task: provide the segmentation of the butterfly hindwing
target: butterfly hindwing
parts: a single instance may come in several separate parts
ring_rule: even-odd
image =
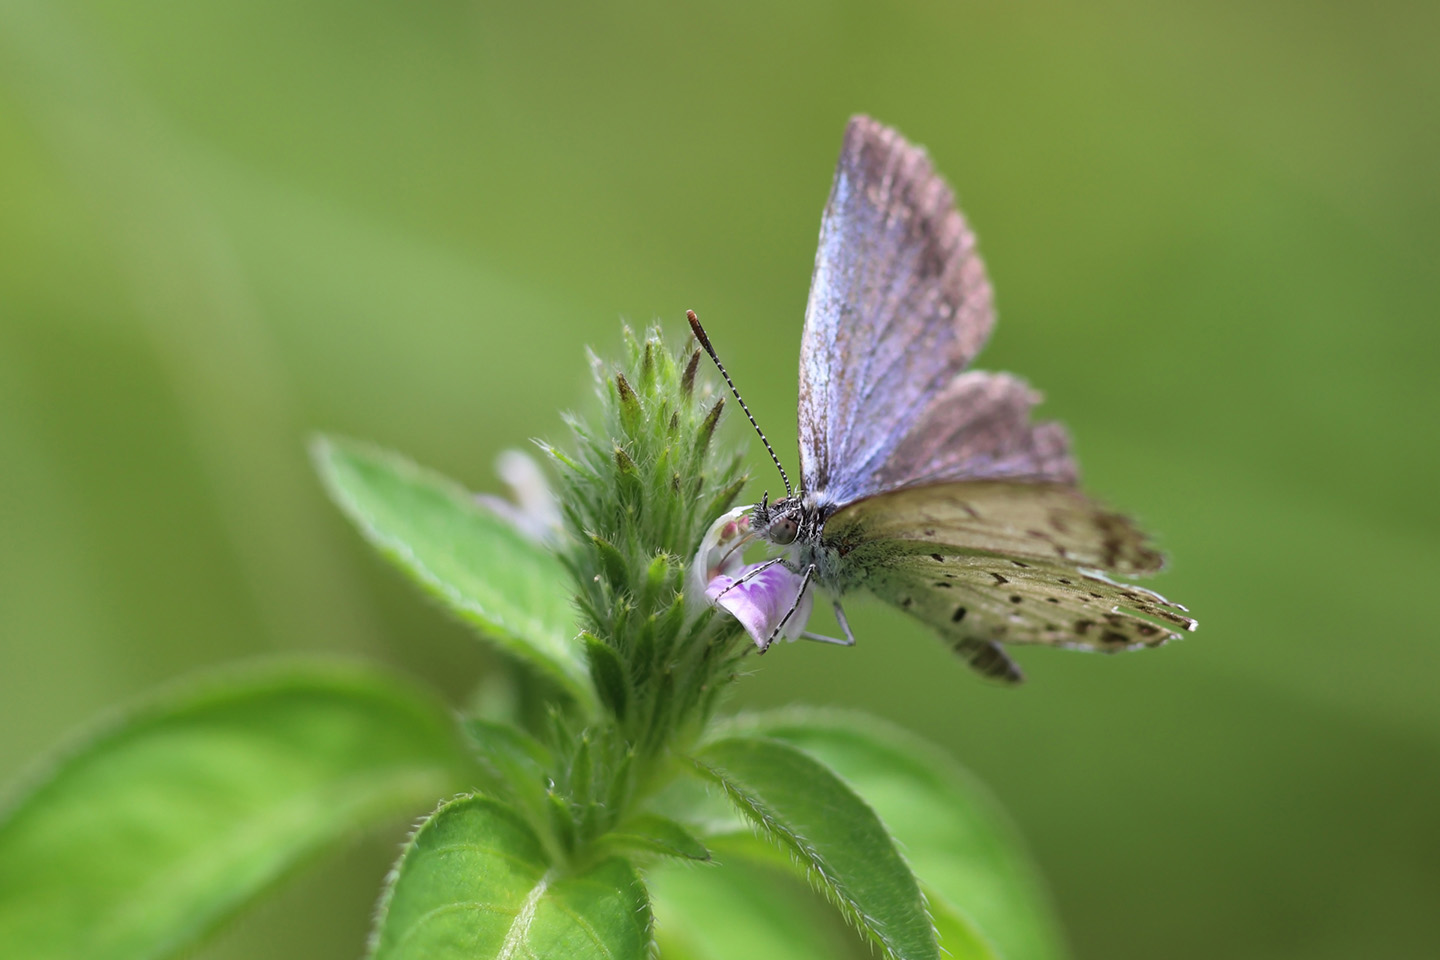
[[[908,425],[886,461],[878,466],[868,483],[869,495],[921,485],[973,480],[1000,480],[1074,485],[1078,471],[1071,455],[1068,434],[1058,422],[1031,422],[1031,410],[1042,397],[1023,380],[1010,374],[970,370],[958,375],[938,394],[915,422]]]
[[[799,411],[801,466],[805,488],[842,504],[875,491],[868,484],[876,468],[887,460],[906,429],[978,352],[993,326],[991,289],[975,247],[975,237],[954,205],[953,194],[921,149],[908,143],[896,132],[866,117],[855,117],[848,126],[822,224],[801,349]]]
[[[921,486],[873,496],[839,510],[827,521],[824,532],[826,543],[834,546],[859,571],[884,562],[889,542],[900,541],[937,547],[944,554],[949,547],[1138,576],[1159,571],[1164,558],[1149,545],[1143,533],[1126,517],[1108,510],[1070,485],[975,481]]]
[[[1018,671],[1006,677],[987,647],[997,644],[1040,644],[1082,650],[1108,652],[1158,646],[1195,627],[1184,608],[1151,591],[1110,580],[1100,573],[1047,562],[1031,562],[978,554],[911,553],[912,545],[890,544],[898,553],[866,583],[873,592],[936,629],[979,671],[997,679],[1019,680]]]

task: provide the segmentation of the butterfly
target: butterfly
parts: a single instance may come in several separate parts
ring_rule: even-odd
[[[757,587],[776,563],[798,577],[789,609],[762,644],[797,631],[789,621],[814,583],[830,595],[847,645],[855,641],[838,599],[851,591],[866,590],[932,627],[971,667],[994,681],[1018,682],[1023,676],[1001,645],[1038,644],[1108,652],[1162,644],[1197,626],[1180,604],[1110,577],[1158,573],[1164,560],[1134,523],[1082,493],[1064,426],[1030,419],[1041,396],[1016,376],[967,369],[995,324],[992,290],[970,229],[925,151],[869,117],[857,116],[849,122],[823,218],[800,351],[799,407],[800,487],[794,492],[778,458],[760,433],[785,482],[786,496],[772,503],[767,496],[748,513],[752,535],[784,551],[752,572]],[[691,328],[734,392],[735,388],[693,311]]]

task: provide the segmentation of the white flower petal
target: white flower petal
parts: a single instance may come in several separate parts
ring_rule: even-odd
[[[711,580],[720,575],[734,575],[743,565],[743,543],[750,533],[749,518],[750,507],[741,507],[728,512],[715,521],[707,531],[691,563],[687,579],[687,596],[692,614],[703,609],[702,599]]]
[[[501,516],[529,538],[548,545],[558,544],[563,536],[563,520],[559,504],[539,463],[533,458],[519,450],[505,450],[497,457],[496,470],[502,481],[510,488],[513,502],[488,494],[476,494],[476,501]]]

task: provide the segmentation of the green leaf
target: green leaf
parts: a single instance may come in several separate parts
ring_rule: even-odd
[[[953,907],[931,887],[921,881],[921,885],[943,954],[950,960],[1003,960],[994,946],[986,940],[971,920]],[[756,865],[791,874],[799,880],[804,878],[805,872],[790,853],[780,849],[748,830],[741,832],[723,832],[711,835],[708,839],[716,860],[728,869],[740,865]],[[657,913],[660,895],[656,891]]]
[[[646,813],[631,818],[608,836],[609,842],[666,856],[707,862],[711,856],[705,845],[683,826],[675,821],[659,815]]]
[[[566,958],[570,960],[643,960],[652,939],[648,896],[632,866],[621,858],[610,858],[573,873],[552,865],[534,833],[514,811],[488,798],[467,796],[446,803],[421,826],[403,856],[385,898],[371,948],[375,960],[483,960],[487,958]]]
[[[548,780],[556,762],[545,748],[518,728],[477,718],[467,718],[461,726],[479,765],[480,781],[486,791],[508,800],[529,816],[534,823],[544,822],[549,815]]]
[[[577,633],[567,571],[555,555],[482,506],[458,484],[396,455],[354,442],[322,437],[311,446],[314,460],[332,498],[380,552],[465,619],[477,625],[507,651],[541,670],[583,704],[593,705],[593,697]]]
[[[654,904],[656,934],[661,960],[827,960],[854,955],[854,940],[834,918],[834,912],[801,882],[788,875],[788,861],[780,870],[740,861],[714,865],[699,865],[670,861],[657,864],[645,873]]]
[[[987,940],[970,919],[962,914],[931,887],[922,883],[930,913],[942,949],[950,960],[1003,960],[1002,956],[992,944]]]
[[[797,857],[807,869],[813,882],[838,906],[846,918],[895,960],[939,959],[935,934],[916,880],[875,812],[824,764],[788,743],[757,737],[732,737],[706,746],[696,758],[700,771],[720,784],[734,803],[765,835]]]
[[[298,864],[362,828],[411,814],[461,786],[468,763],[447,710],[442,705],[377,671],[349,666],[289,665],[222,675],[189,686],[118,719],[74,748],[0,819],[0,943],[6,956],[114,960],[171,956],[187,948]]]
[[[615,717],[623,722],[626,717],[631,694],[623,663],[614,649],[587,631],[581,634],[594,685],[602,703]]]
[[[986,789],[940,750],[873,717],[834,711],[789,710],[742,720],[733,728],[773,737],[797,746],[828,765],[874,808],[904,850],[938,917],[943,910],[965,921],[1006,960],[1056,960],[1067,955],[1042,884],[1020,837]],[[946,937],[942,943],[957,956],[966,956]]]

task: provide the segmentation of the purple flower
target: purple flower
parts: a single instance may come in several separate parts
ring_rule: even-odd
[[[813,607],[813,593],[807,588],[803,596],[797,596],[804,579],[780,563],[759,563],[742,567],[737,578],[721,575],[711,580],[706,590],[706,599],[732,614],[745,628],[762,652],[776,636],[793,641],[804,631]]]
[[[803,578],[775,559],[760,563],[745,565],[742,554],[744,547],[752,538],[748,508],[739,508],[721,517],[708,531],[691,566],[691,596],[703,596],[711,606],[717,606],[736,617],[763,653],[777,636],[793,641],[804,632],[813,607],[813,592],[808,589],[800,596]]]

